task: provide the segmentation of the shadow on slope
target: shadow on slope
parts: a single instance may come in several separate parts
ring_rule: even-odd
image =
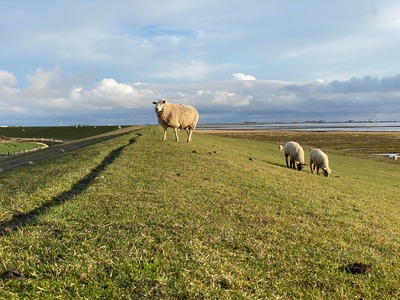
[[[51,200],[34,209],[33,210],[23,214],[14,215],[12,219],[8,221],[0,223],[0,236],[9,233],[13,231],[19,227],[23,227],[30,223],[34,222],[37,218],[47,210],[51,208],[61,204],[69,200],[85,191],[109,164],[113,163],[114,160],[119,157],[124,148],[134,143],[137,140],[133,137],[129,142],[129,143],[118,148],[114,150],[106,157],[103,160],[100,164],[84,177],[73,185],[70,190],[64,192],[55,197]]]

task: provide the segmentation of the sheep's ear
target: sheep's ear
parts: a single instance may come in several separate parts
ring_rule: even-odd
[[[151,102],[156,105],[158,103],[156,102]]]
[[[162,103],[164,104],[168,101],[166,99],[163,99]]]

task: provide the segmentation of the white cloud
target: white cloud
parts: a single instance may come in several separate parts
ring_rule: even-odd
[[[202,61],[195,61],[193,60],[185,63],[173,64],[169,64],[169,69],[165,68],[164,71],[153,75],[154,78],[174,79],[176,80],[181,78],[185,81],[191,81],[204,80],[207,76],[210,70],[210,66],[206,63]]]
[[[74,104],[93,109],[134,108],[140,107],[142,101],[155,98],[152,91],[147,89],[145,84],[137,85],[138,84],[129,85],[131,84],[118,83],[115,79],[109,78],[105,78],[93,86],[86,89],[80,87],[72,89],[70,95],[71,99]],[[143,87],[142,89],[138,89],[138,87]]]
[[[16,78],[12,73],[2,70],[0,70],[0,87],[15,87],[17,83],[17,79]]]
[[[312,84],[317,85],[321,85],[325,84],[325,81],[322,79],[317,79],[313,81]]]
[[[265,10],[266,2],[256,0],[250,6],[244,2],[182,1],[161,1],[155,0],[140,2],[120,1],[113,6],[103,0],[98,0],[96,14],[88,18],[87,13],[93,6],[92,1],[83,3],[71,1],[61,7],[56,4],[26,4],[26,9],[22,11],[15,3],[3,8],[1,15],[1,26],[10,30],[0,32],[0,38],[3,42],[0,51],[0,65],[8,65],[19,69],[19,75],[42,66],[57,64],[64,70],[68,69],[77,72],[93,72],[95,79],[113,77],[125,81],[157,81],[162,83],[222,79],[238,70],[251,70],[252,75],[237,73],[232,78],[236,80],[252,80],[266,78],[309,81],[313,78],[321,77],[331,80],[366,75],[387,75],[397,71],[393,62],[396,58],[398,18],[399,4],[374,2],[321,4],[316,2],[312,4],[278,2]],[[11,61],[17,62],[22,56],[25,62],[16,67]],[[161,6],[162,10],[152,9]]]
[[[134,82],[130,83],[119,82],[111,77],[106,77],[92,85],[88,85],[75,79],[72,85],[70,81],[71,76],[62,76],[61,69],[56,67],[48,70],[40,68],[29,74],[27,87],[12,93],[5,93],[5,88],[16,90],[17,79],[11,72],[0,71],[0,109],[4,115],[2,126],[7,119],[9,124],[17,124],[31,116],[36,116],[42,120],[50,118],[59,119],[67,114],[70,120],[91,117],[91,123],[102,122],[110,123],[109,119],[118,120],[129,120],[135,115],[134,122],[145,123],[157,122],[151,102],[165,97],[172,102],[188,103],[195,106],[201,114],[201,122],[282,121],[327,119],[335,121],[356,118],[352,115],[370,118],[378,115],[381,120],[384,113],[391,118],[395,117],[400,108],[400,75],[379,78],[370,76],[356,77],[345,80],[326,81],[319,79],[307,82],[299,82],[268,80],[213,80],[195,83],[166,84]],[[236,76],[240,78],[250,76],[243,74]],[[65,124],[69,123],[63,118]]]
[[[53,69],[49,70],[45,70],[41,68],[38,68],[32,73],[27,76],[28,80],[28,89],[37,90],[44,90],[55,87],[54,86],[54,84],[58,83],[60,79],[61,75],[61,69],[58,67],[54,67]]]
[[[67,1],[61,6],[54,2],[25,2],[23,11],[15,0],[0,10],[0,26],[7,29],[0,32],[0,64],[4,70],[0,70],[0,106],[3,113],[8,107],[15,115],[14,124],[22,120],[29,120],[31,115],[49,116],[62,113],[78,116],[84,113],[101,112],[120,116],[129,113],[142,114],[153,120],[154,116],[150,103],[156,99],[168,97],[173,101],[195,104],[206,114],[225,121],[278,118],[309,118],[306,113],[312,107],[315,114],[339,116],[338,110],[349,111],[368,111],[360,103],[374,104],[374,111],[386,111],[385,103],[389,103],[397,109],[399,78],[392,75],[399,72],[395,62],[398,57],[399,41],[398,37],[400,4],[389,1],[343,1],[328,3],[313,1],[305,4],[300,1],[275,1],[273,6],[268,1],[254,0],[250,6],[247,2],[177,0],[119,1],[111,6],[110,1],[99,0],[95,2],[96,12],[89,19],[87,13],[93,9],[94,1]]]
[[[212,103],[229,107],[243,107],[248,106],[253,98],[252,96],[244,95],[240,95],[235,92],[221,91],[216,91],[212,92],[208,92],[212,94]]]
[[[380,30],[393,30],[397,32],[400,27],[400,21],[398,17],[400,12],[400,4],[397,2],[395,2],[390,5],[386,7],[383,7],[378,10],[375,11],[376,15],[377,15],[376,22],[375,26]]]
[[[65,98],[52,98],[48,99],[37,99],[35,102],[39,109],[47,109],[45,110],[52,109],[69,109],[71,108],[71,104],[69,100]]]
[[[234,73],[232,76],[233,79],[236,80],[256,80],[256,78],[254,76],[242,74],[243,73]]]
[[[30,99],[32,105],[36,101],[40,101],[42,102],[48,99],[60,98],[65,97],[66,92],[70,89],[69,84],[62,76],[62,72],[60,67],[56,66],[55,68],[49,69],[38,68],[32,72],[27,75],[27,85],[22,91],[23,96],[27,99]]]
[[[19,91],[16,87],[17,83],[17,79],[16,78],[12,73],[2,70],[0,70],[0,101],[2,97],[8,97],[15,94],[19,92]]]

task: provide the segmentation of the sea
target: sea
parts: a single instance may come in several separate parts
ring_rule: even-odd
[[[283,131],[287,130],[302,131],[338,131],[361,132],[400,132],[400,122],[394,121],[389,122],[310,122],[288,123],[263,123],[255,122],[233,123],[207,124],[199,124],[195,129],[202,130],[212,130],[210,129],[219,130],[272,130]]]

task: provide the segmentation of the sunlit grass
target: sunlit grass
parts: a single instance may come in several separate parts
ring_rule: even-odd
[[[29,298],[52,299],[58,298],[159,299],[393,299],[400,297],[399,275],[400,229],[398,190],[400,177],[397,164],[331,154],[331,166],[336,172],[328,178],[311,174],[307,168],[300,172],[285,168],[283,155],[274,143],[226,138],[196,133],[191,144],[174,142],[171,137],[165,143],[161,141],[162,132],[159,127],[150,127],[128,135],[120,137],[31,166],[26,166],[1,175],[0,204],[2,224],[11,227],[0,236],[0,253],[3,271],[14,269],[24,274],[19,280],[6,278],[0,281],[0,298]],[[356,275],[344,272],[344,265],[361,261],[373,267],[369,273]],[[48,202],[53,204],[25,219],[17,229],[12,226],[20,217]]]
[[[3,142],[1,143],[0,144],[0,156],[2,155],[15,154],[22,153],[25,151],[30,150],[43,148],[42,144],[27,142]]]

